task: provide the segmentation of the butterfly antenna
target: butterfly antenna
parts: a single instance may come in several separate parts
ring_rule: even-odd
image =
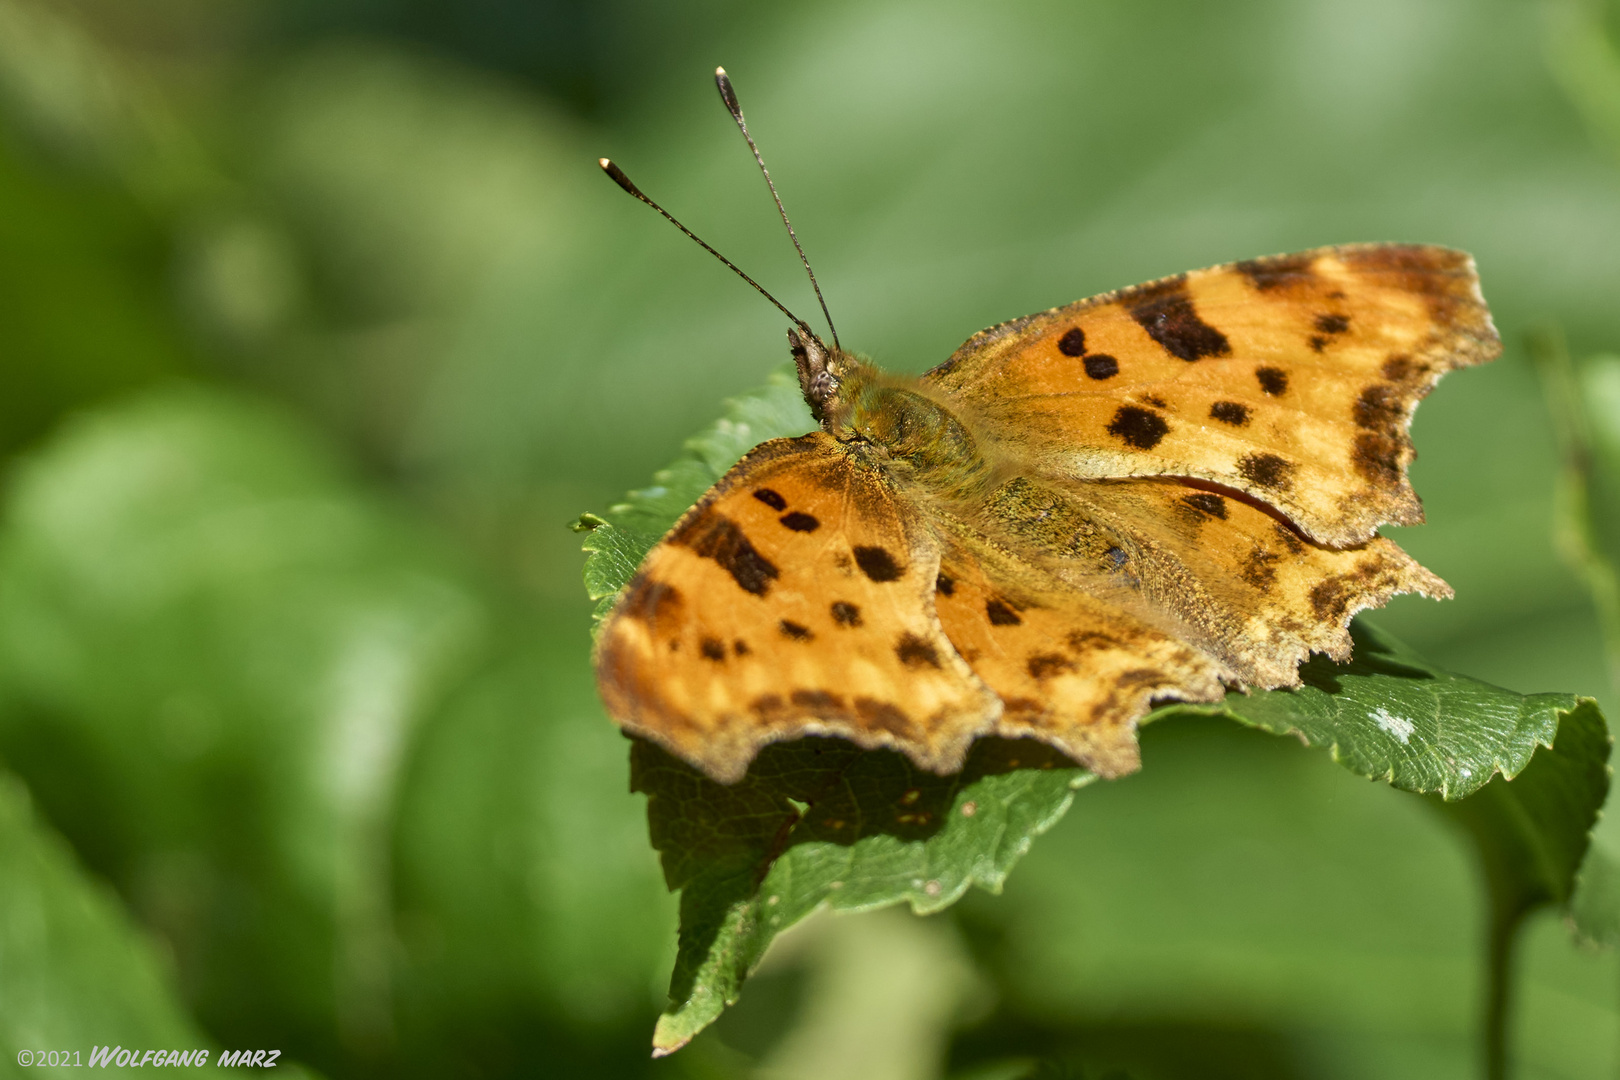
[[[743,279],[797,325],[800,330],[819,341],[819,339],[803,320],[796,316],[762,286],[732,262],[682,224],[661,206],[643,193],[616,164],[607,158],[599,158],[599,165],[623,190],[652,208],[688,237]]]
[[[834,346],[840,349],[837,333],[821,290],[803,249],[797,237],[758,148],[747,128],[738,98],[726,72],[723,67],[716,67],[715,78],[722,99],[748,144],[769,188],[791,240],[807,273],[833,338]]]

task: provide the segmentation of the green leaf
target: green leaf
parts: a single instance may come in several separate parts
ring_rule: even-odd
[[[1541,903],[1567,904],[1609,788],[1611,736],[1594,700],[1565,694],[1522,695],[1435,668],[1394,640],[1359,621],[1351,627],[1357,651],[1348,665],[1335,665],[1318,656],[1301,667],[1304,688],[1230,697],[1218,707],[1181,707],[1189,711],[1214,712],[1276,734],[1294,734],[1308,745],[1329,749],[1335,760],[1356,774],[1434,798],[1437,805],[1471,834],[1483,865],[1493,905],[1514,920]]]
[[[583,576],[589,596],[599,602],[596,612],[597,622],[607,613],[617,592],[629,581],[644,556],[688,508],[750,449],[769,438],[802,435],[816,426],[790,368],[772,374],[765,388],[726,402],[725,417],[685,443],[683,457],[654,475],[654,486],[629,493],[625,502],[611,507],[603,517],[583,514],[575,528],[588,534],[582,546],[587,555]]]
[[[1591,833],[1610,788],[1609,759],[1612,741],[1603,717],[1593,700],[1580,698],[1560,710],[1557,735],[1551,746],[1536,754],[1521,772],[1510,778],[1505,774],[1465,801],[1440,803],[1442,810],[1471,834],[1481,859],[1493,904],[1504,919],[1515,920],[1541,904],[1568,904],[1574,895],[1578,874],[1588,850]]]
[[[1484,869],[1493,907],[1511,922],[1541,903],[1568,904],[1609,787],[1611,736],[1594,700],[1566,694],[1522,695],[1433,667],[1405,646],[1358,620],[1352,627],[1356,653],[1347,665],[1335,665],[1318,655],[1300,668],[1303,688],[1229,697],[1221,706],[1186,708],[1217,713],[1276,734],[1293,734],[1309,745],[1328,749],[1336,761],[1358,775],[1429,797],[1472,836]]]
[[[1437,794],[1447,800],[1461,799],[1483,788],[1497,773],[1510,780],[1528,765],[1538,746],[1551,747],[1565,717],[1577,711],[1597,713],[1595,703],[1567,694],[1523,695],[1435,668],[1397,641],[1358,619],[1351,628],[1355,651],[1351,662],[1341,666],[1319,655],[1300,667],[1303,688],[1230,696],[1220,706],[1182,707],[1205,713],[1217,713],[1279,735],[1294,734],[1310,745],[1328,748],[1335,760],[1359,775],[1419,794]]]
[[[995,893],[1035,838],[1063,816],[1076,789],[1094,778],[1054,750],[1030,741],[980,739],[961,773],[945,778],[921,771],[892,751],[863,751],[840,739],[808,738],[765,748],[743,780],[732,786],[719,784],[650,743],[637,740],[632,751],[632,787],[648,794],[649,827],[671,890],[681,890],[679,950],[671,985],[671,1004],[654,1032],[655,1054],[677,1050],[737,999],[740,987],[775,935],[824,905],[836,910],[865,910],[907,901],[919,915],[949,907],[974,883]]]

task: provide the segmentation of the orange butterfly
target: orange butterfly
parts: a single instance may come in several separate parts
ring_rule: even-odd
[[[727,783],[741,778],[761,745],[813,733],[895,748],[933,772],[955,771],[979,735],[1040,738],[1105,777],[1137,768],[1136,724],[1158,700],[1217,701],[1229,687],[1297,687],[1297,665],[1313,652],[1348,658],[1350,616],[1402,592],[1448,598],[1450,587],[1376,532],[1381,523],[1420,523],[1423,509],[1407,478],[1411,411],[1445,371],[1491,360],[1501,349],[1468,255],[1438,247],[1376,244],[1324,248],[1194,271],[1021,318],[975,334],[944,363],[918,378],[890,375],[817,336],[797,317],[789,338],[802,390],[821,430],[756,446],[650,552],[600,628],[595,656],[599,690],[612,718]],[[604,158],[603,165],[625,189],[668,216]],[[723,70],[721,95],[748,136]]]

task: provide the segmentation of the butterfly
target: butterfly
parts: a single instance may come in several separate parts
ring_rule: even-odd
[[[1350,617],[1405,592],[1446,599],[1452,590],[1376,530],[1424,519],[1409,477],[1411,412],[1446,371],[1491,360],[1501,349],[1469,255],[1437,246],[1365,243],[1254,259],[1168,277],[1013,320],[976,333],[941,364],[917,378],[888,373],[796,322],[787,334],[802,392],[820,429],[758,445],[718,481],[647,555],[599,628],[594,655],[598,689],[609,714],[627,732],[654,741],[723,783],[739,781],[761,746],[810,734],[840,736],[866,748],[891,747],[931,772],[955,772],[978,736],[1039,738],[1103,777],[1138,768],[1137,723],[1160,701],[1216,702],[1230,689],[1298,687],[1298,665],[1315,652],[1348,659]],[[721,70],[721,96],[749,135]],[[669,217],[617,172],[621,185]]]

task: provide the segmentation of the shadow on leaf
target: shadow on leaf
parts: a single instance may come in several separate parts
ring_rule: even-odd
[[[982,739],[975,744],[961,773],[943,777],[919,769],[897,751],[867,751],[839,738],[811,737],[769,746],[759,754],[742,781],[723,786],[651,742],[632,740],[631,787],[648,795],[649,829],[670,889],[681,891],[681,940],[670,992],[678,1017],[689,1004],[705,1023],[730,1001],[772,937],[824,903],[848,910],[909,900],[919,912],[945,907],[975,882],[995,890],[1033,836],[1061,816],[1074,789],[1090,777],[1058,751],[1032,740]],[[671,1050],[701,1026],[682,1022],[668,1033]]]

